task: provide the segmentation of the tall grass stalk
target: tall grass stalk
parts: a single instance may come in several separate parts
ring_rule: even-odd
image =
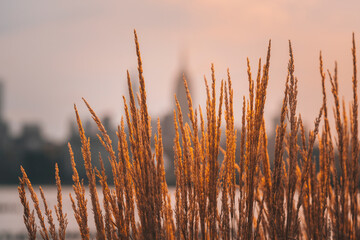
[[[205,110],[194,107],[186,78],[183,79],[188,103],[188,116],[184,116],[178,100],[175,95],[174,126],[175,130],[174,145],[174,161],[176,181],[175,202],[171,203],[165,173],[161,124],[159,119],[156,134],[152,137],[151,121],[148,108],[140,49],[137,35],[134,31],[140,89],[139,95],[133,92],[130,76],[127,71],[129,99],[123,97],[125,113],[117,129],[117,148],[113,148],[112,141],[97,115],[88,102],[83,100],[99,130],[98,138],[108,154],[113,182],[109,182],[108,174],[105,170],[103,157],[99,154],[100,170],[92,165],[90,141],[85,132],[76,105],[74,108],[82,145],[81,150],[89,187],[90,205],[96,228],[90,230],[88,224],[88,200],[86,196],[84,182],[79,176],[76,165],[79,160],[74,158],[72,147],[68,144],[73,175],[73,192],[70,196],[74,215],[82,239],[90,239],[90,233],[94,232],[97,239],[304,239],[360,239],[358,199],[359,173],[358,98],[355,35],[352,40],[353,75],[352,80],[353,97],[348,108],[345,103],[340,101],[337,63],[333,73],[324,70],[322,53],[319,58],[319,68],[322,91],[322,103],[312,130],[306,133],[301,116],[297,111],[299,81],[295,74],[294,54],[289,41],[289,60],[279,123],[276,128],[274,156],[269,156],[268,145],[264,115],[270,68],[271,42],[269,42],[265,64],[259,59],[256,77],[252,76],[251,63],[247,59],[248,96],[243,96],[240,138],[237,138],[234,115],[234,93],[230,71],[227,71],[227,80],[220,81],[220,93],[217,97],[215,67],[211,64],[211,80],[204,79],[207,96]],[[54,207],[56,218],[47,202],[45,192],[40,188],[44,211],[40,209],[40,203],[31,182],[23,168],[18,189],[20,200],[24,209],[24,222],[30,239],[36,239],[38,232],[42,239],[65,239],[68,221],[63,209],[59,170],[56,164],[57,205]],[[335,132],[330,127],[326,89],[328,84],[331,90],[334,106]],[[225,148],[221,148],[222,123],[225,119]],[[33,207],[29,205],[26,189],[30,192]],[[320,154],[316,158],[313,151],[317,145]],[[99,194],[103,195],[103,202],[99,200]],[[102,191],[96,188],[98,183]]]

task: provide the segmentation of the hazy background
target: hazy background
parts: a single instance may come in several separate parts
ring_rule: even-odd
[[[334,61],[338,60],[340,92],[347,102],[352,99],[351,86],[352,67],[351,44],[352,31],[355,35],[360,50],[360,1],[316,0],[273,0],[254,1],[228,0],[191,0],[173,1],[169,0],[105,1],[78,0],[74,1],[36,1],[0,0],[0,239],[26,239],[26,228],[21,222],[23,210],[18,199],[16,187],[8,184],[17,184],[20,165],[24,166],[33,184],[50,184],[45,191],[49,197],[54,197],[54,164],[58,162],[62,184],[70,184],[72,172],[66,142],[70,142],[73,147],[80,177],[87,178],[81,161],[80,140],[73,125],[74,117],[73,103],[77,103],[86,133],[91,139],[92,158],[96,159],[100,150],[106,159],[106,153],[96,137],[96,131],[89,123],[90,116],[80,98],[85,97],[111,132],[112,140],[116,138],[113,129],[118,124],[123,113],[122,95],[127,96],[126,69],[136,78],[137,64],[133,35],[133,28],[138,31],[146,83],[148,106],[152,119],[161,118],[163,129],[165,165],[167,169],[166,176],[169,184],[174,184],[172,110],[174,102],[173,98],[179,78],[185,70],[189,79],[195,104],[204,104],[205,99],[204,74],[210,79],[210,64],[214,62],[217,80],[226,79],[226,69],[230,68],[235,96],[235,119],[239,125],[243,94],[247,94],[246,56],[250,59],[254,76],[256,74],[259,56],[265,59],[268,41],[272,40],[270,75],[265,113],[269,135],[269,153],[272,160],[274,141],[273,119],[279,116],[287,71],[288,53],[288,39],[292,41],[295,59],[295,73],[299,80],[298,111],[308,127],[312,127],[322,101],[319,67],[319,51],[323,51],[325,69],[333,69]],[[69,232],[76,231],[75,220],[72,216],[69,198],[64,197],[64,204],[70,220]],[[71,191],[71,187],[63,186],[64,196]],[[328,96],[329,104],[333,101],[332,96]],[[314,156],[319,153],[315,145]]]
[[[321,88],[318,62],[319,50],[323,51],[326,68],[333,69],[334,60],[339,61],[340,92],[349,100],[351,95],[351,33],[355,32],[356,38],[360,40],[360,1],[307,0],[303,1],[286,0],[258,1],[161,1],[140,0],[135,1],[0,1],[0,77],[5,85],[3,98],[4,116],[14,134],[18,134],[24,122],[39,122],[47,139],[63,141],[69,132],[69,121],[74,119],[73,103],[79,104],[81,115],[88,116],[80,97],[85,97],[99,115],[109,114],[116,125],[123,113],[122,95],[126,93],[126,69],[136,76],[136,57],[133,39],[133,28],[139,33],[148,97],[149,109],[153,119],[171,110],[174,91],[174,80],[185,66],[191,78],[196,103],[201,103],[205,99],[203,75],[210,77],[210,64],[214,62],[217,79],[225,78],[229,66],[234,85],[237,117],[239,121],[242,95],[247,92],[246,57],[249,57],[255,73],[259,57],[265,57],[268,40],[272,39],[272,55],[267,103],[265,115],[268,120],[279,113],[279,106],[283,92],[288,58],[288,40],[292,40],[295,57],[295,72],[299,79],[299,111],[310,125],[321,105]]]

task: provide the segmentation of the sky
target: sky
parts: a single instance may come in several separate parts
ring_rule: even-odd
[[[150,115],[154,118],[160,117],[173,108],[174,82],[185,68],[190,78],[195,104],[205,105],[204,75],[210,79],[210,65],[214,62],[216,78],[220,80],[226,78],[226,69],[230,69],[235,95],[235,118],[240,122],[241,116],[242,97],[247,94],[246,60],[248,56],[255,75],[259,58],[265,59],[268,41],[272,41],[270,76],[265,116],[270,127],[272,119],[280,114],[280,107],[286,78],[288,57],[288,40],[292,42],[295,60],[295,74],[299,80],[298,111],[310,127],[320,108],[322,96],[319,69],[319,52],[322,51],[325,69],[333,70],[335,60],[338,61],[340,93],[347,100],[351,100],[351,83],[352,71],[351,38],[354,31],[357,44],[360,44],[360,1],[310,0],[299,1],[291,0],[228,1],[206,0],[181,1],[171,0],[106,1],[54,1],[38,0],[32,1],[0,0],[0,79],[5,83],[3,114],[13,133],[18,135],[24,123],[40,123],[47,138],[57,141],[65,139],[69,133],[69,122],[75,119],[73,104],[77,105],[83,119],[91,117],[80,98],[85,98],[100,116],[111,116],[114,124],[118,124],[123,113],[122,96],[127,94],[126,77],[127,69],[136,78],[137,65],[133,29],[137,30],[142,55]]]

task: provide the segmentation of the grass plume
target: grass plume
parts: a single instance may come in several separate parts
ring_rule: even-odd
[[[340,99],[337,63],[333,73],[324,70],[322,52],[319,57],[319,68],[322,91],[322,103],[312,129],[307,132],[300,115],[297,111],[299,82],[295,74],[295,58],[292,46],[289,41],[289,59],[280,114],[280,121],[276,128],[274,154],[270,156],[264,113],[266,106],[267,87],[270,80],[271,41],[269,41],[265,63],[259,58],[256,76],[252,75],[251,62],[247,59],[248,95],[243,97],[242,108],[241,129],[236,129],[234,115],[234,92],[230,71],[227,69],[227,79],[217,83],[214,64],[210,65],[211,80],[204,79],[206,95],[206,107],[194,108],[187,80],[183,77],[189,111],[182,109],[176,95],[173,120],[175,131],[174,142],[175,202],[171,204],[169,191],[165,176],[163,145],[163,134],[159,118],[155,132],[151,128],[151,120],[148,110],[144,76],[138,37],[134,30],[134,36],[138,67],[139,93],[134,93],[129,71],[127,75],[129,99],[123,97],[125,114],[122,118],[116,132],[117,137],[115,146],[106,129],[88,102],[83,100],[99,130],[98,138],[107,153],[113,181],[109,181],[103,158],[99,153],[100,170],[92,165],[90,141],[86,136],[76,105],[74,108],[82,145],[82,163],[85,167],[92,213],[96,227],[94,231],[96,239],[248,239],[360,239],[358,197],[359,177],[358,92],[355,35],[352,40],[353,73],[352,80],[353,95],[349,107]],[[68,221],[63,209],[61,185],[58,166],[55,164],[55,178],[57,189],[57,202],[54,215],[46,199],[46,195],[40,186],[43,210],[29,178],[22,167],[18,190],[21,203],[24,209],[23,219],[30,239],[36,239],[38,232],[42,239],[65,239]],[[69,143],[70,161],[73,173],[73,192],[70,196],[73,212],[82,239],[90,239],[86,190],[83,179],[79,177],[72,148]],[[335,129],[330,125],[326,89],[330,85],[334,108]],[[26,195],[26,189],[30,192],[33,208]],[[319,150],[318,158],[314,153],[316,146]],[[219,95],[216,90],[218,83],[220,87]],[[98,200],[101,193],[104,201]],[[222,133],[226,141],[221,142]],[[225,128],[221,128],[224,120]]]

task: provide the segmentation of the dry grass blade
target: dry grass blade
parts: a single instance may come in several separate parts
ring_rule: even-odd
[[[33,240],[36,239],[36,231],[37,227],[35,221],[35,216],[34,211],[30,211],[30,208],[29,203],[26,197],[25,186],[25,182],[24,178],[20,178],[19,176],[20,185],[19,183],[20,186],[18,187],[19,197],[24,208],[23,219],[28,232],[28,235],[29,239]]]
[[[59,174],[59,170],[57,162],[55,165],[55,175],[57,190],[57,206],[54,207],[58,222],[59,222],[59,226],[58,235],[60,240],[64,240],[65,239],[66,229],[68,224],[67,215],[68,214],[64,214],[63,209],[62,197],[61,180]]]
[[[29,179],[28,178],[26,173],[24,169],[21,166],[21,171],[23,176],[23,180],[26,184],[31,194],[31,197],[34,204],[34,207],[36,211],[38,218],[40,222],[41,230],[40,228],[40,233],[43,239],[47,240],[50,239],[49,236],[47,228],[45,225],[45,221],[42,213],[40,208],[39,201],[35,192]]]
[[[72,178],[74,183],[73,185],[73,189],[75,194],[76,200],[76,204],[70,193],[69,195],[72,203],[72,207],[74,214],[76,220],[79,226],[79,229],[82,239],[90,239],[89,232],[87,216],[87,201],[85,197],[85,188],[82,180],[81,183],[79,177],[77,170],[74,158],[74,154],[72,149],[70,143],[68,145],[70,156],[73,173]]]
[[[113,145],[112,139],[96,114],[87,101],[83,100],[99,130],[98,139],[106,151],[113,179],[110,184],[102,156],[99,152],[100,171],[92,165],[90,139],[86,137],[76,106],[74,106],[82,147],[81,151],[89,187],[89,192],[96,231],[90,233],[84,182],[78,174],[72,148],[68,143],[72,170],[73,192],[70,196],[73,212],[82,239],[90,239],[90,235],[96,232],[96,239],[203,239],[249,239],[360,239],[358,196],[359,177],[358,94],[355,36],[353,34],[352,51],[353,67],[352,88],[353,92],[352,101],[348,109],[345,101],[340,102],[338,71],[336,62],[334,74],[324,72],[322,52],[319,57],[322,92],[322,103],[312,130],[307,133],[300,115],[297,111],[298,80],[295,76],[294,55],[290,40],[288,70],[279,121],[275,136],[268,135],[264,115],[270,67],[271,40],[268,47],[265,65],[259,58],[256,79],[252,74],[249,58],[247,61],[248,95],[243,97],[241,129],[237,130],[234,117],[234,92],[229,70],[227,70],[227,81],[221,81],[219,95],[217,91],[214,64],[211,65],[211,83],[205,79],[206,109],[203,116],[202,107],[195,110],[185,75],[183,79],[188,106],[182,110],[176,96],[173,120],[175,131],[174,137],[175,203],[172,205],[165,174],[165,159],[163,135],[159,118],[157,122],[157,131],[152,131],[148,108],[138,36],[135,30],[134,35],[140,92],[134,94],[129,72],[127,78],[129,97],[128,101],[123,97],[125,114],[117,128],[117,145]],[[55,164],[55,175],[58,203],[54,206],[56,219],[54,219],[41,186],[39,191],[45,209],[41,210],[39,201],[25,170],[21,167],[22,176],[18,185],[19,198],[24,210],[23,217],[29,239],[36,239],[38,229],[43,239],[65,239],[68,221],[63,205],[62,190],[58,165]],[[336,141],[334,145],[327,106],[326,81],[329,77],[334,104],[335,133]],[[25,186],[29,190],[34,207],[32,211],[26,196]],[[273,156],[269,156],[270,140],[274,142]],[[225,141],[221,142],[221,132],[225,129]],[[101,186],[101,192],[95,187],[98,182]],[[239,143],[239,157],[235,154]],[[225,118],[225,127],[220,126]],[[99,193],[104,201],[99,202]],[[183,116],[183,112],[188,112],[188,116]]]
[[[92,166],[91,160],[90,143],[90,139],[87,139],[77,110],[76,105],[74,105],[75,112],[81,140],[82,146],[81,151],[82,149],[82,154],[87,177],[89,181],[89,188],[94,216],[95,223],[97,231],[97,239],[105,239],[105,230],[103,222],[103,218],[102,213],[100,207],[96,185],[96,176],[95,171]]]

